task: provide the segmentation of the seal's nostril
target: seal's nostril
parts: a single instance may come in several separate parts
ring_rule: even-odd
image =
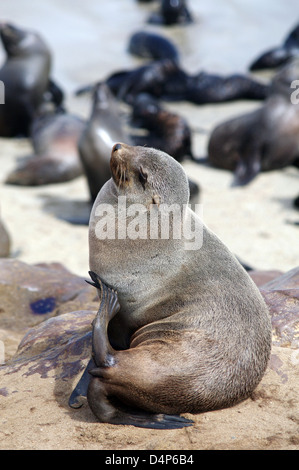
[[[122,147],[120,143],[118,143],[114,145],[113,150],[114,151],[120,150]]]

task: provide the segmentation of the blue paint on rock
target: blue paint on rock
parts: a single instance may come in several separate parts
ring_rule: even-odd
[[[35,314],[44,314],[52,312],[55,308],[56,306],[56,299],[53,297],[47,297],[49,298],[40,299],[30,304],[31,311]]]

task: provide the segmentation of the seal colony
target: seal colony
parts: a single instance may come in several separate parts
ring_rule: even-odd
[[[90,275],[100,297],[100,307],[93,323],[92,340],[92,357],[80,381],[70,397],[69,404],[73,407],[80,406],[79,395],[86,395],[91,409],[100,422],[134,425],[139,427],[171,429],[192,425],[191,420],[178,416],[182,413],[198,413],[228,407],[248,398],[260,381],[266,369],[271,349],[271,324],[267,308],[258,289],[237,260],[223,244],[188,206],[189,192],[187,176],[181,165],[169,155],[154,149],[117,143],[112,148],[110,164],[112,177],[101,189],[92,209],[89,228]],[[127,207],[136,203],[144,208],[145,223],[155,213],[158,217],[160,230],[164,207],[174,205],[184,212],[181,221],[182,237],[151,238],[149,225],[145,237],[99,237],[100,209],[105,207],[107,211],[106,224],[120,222],[119,197],[126,197]],[[184,230],[187,225],[192,228],[193,235],[202,234],[202,245],[192,249]],[[170,232],[174,229],[174,219],[170,220]],[[132,223],[132,217],[127,215],[126,223]]]

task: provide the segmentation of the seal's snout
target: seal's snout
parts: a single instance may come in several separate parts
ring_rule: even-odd
[[[128,180],[127,162],[126,161],[124,152],[126,149],[126,145],[121,143],[116,143],[112,148],[111,154],[110,165],[111,173],[114,180],[116,184],[120,187],[124,186]]]
[[[117,143],[113,146],[112,150],[112,154],[113,153],[116,151],[120,150],[122,148],[122,144],[121,143]]]

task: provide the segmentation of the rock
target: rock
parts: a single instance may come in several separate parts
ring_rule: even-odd
[[[282,271],[274,270],[269,270],[263,271],[253,270],[248,272],[248,273],[258,287],[259,287],[274,279],[275,279],[283,274],[283,272]]]
[[[280,276],[273,279],[260,287],[260,290],[269,308],[272,321],[273,339],[273,344],[284,347],[290,347],[294,349],[299,349],[299,267],[297,267]]]
[[[299,349],[299,266],[285,273],[276,270],[262,271],[252,271],[248,273],[259,288],[268,306],[272,323],[272,340],[274,345],[285,347],[289,347],[293,349]]]
[[[6,364],[6,374],[10,374],[22,369],[23,376],[27,376],[38,373],[41,378],[54,377],[62,380],[71,379],[84,367],[83,363],[85,359],[89,359],[91,354],[91,332],[92,328],[91,324],[96,314],[96,310],[83,310],[62,314],[44,321],[38,325],[28,330],[19,345],[17,351],[14,355]]]
[[[26,329],[35,325],[51,317],[67,312],[89,308],[94,309],[93,302],[96,298],[96,291],[84,281],[84,279],[70,272],[59,263],[30,265],[20,261],[11,259],[0,259],[0,320],[1,328],[17,332],[21,332],[25,333]]]

